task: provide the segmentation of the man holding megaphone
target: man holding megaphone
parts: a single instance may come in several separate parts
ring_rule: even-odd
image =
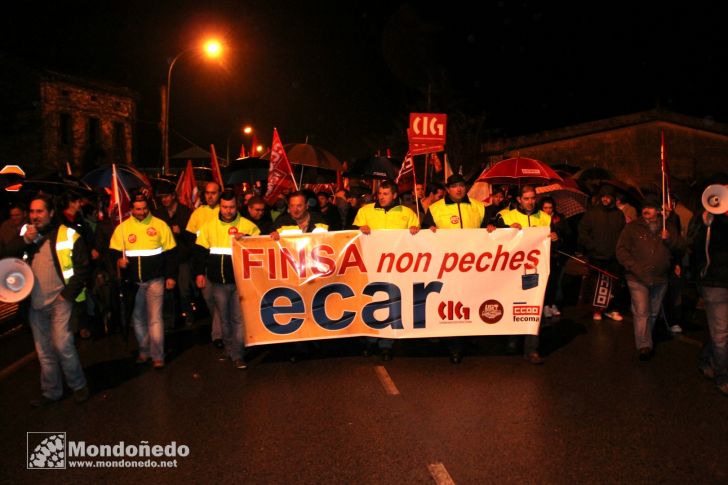
[[[72,391],[77,404],[88,399],[89,391],[69,324],[74,301],[82,294],[90,269],[88,251],[82,239],[76,231],[64,225],[54,223],[54,204],[48,195],[38,195],[30,203],[30,224],[25,226],[18,237],[5,247],[8,255],[26,256],[34,274],[29,319],[41,370],[41,398],[30,402],[33,407],[45,406],[63,398],[63,376]]]
[[[693,243],[693,264],[694,272],[697,276],[697,283],[703,300],[710,333],[710,339],[703,349],[698,369],[707,377],[713,379],[719,391],[728,396],[728,186],[720,184],[707,186],[702,197],[702,203],[705,210],[697,214],[691,224],[689,238]]]

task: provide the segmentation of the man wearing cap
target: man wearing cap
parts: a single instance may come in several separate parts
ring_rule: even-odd
[[[419,231],[420,226],[418,217],[412,210],[401,204],[398,198],[398,187],[392,180],[384,180],[380,182],[377,194],[378,198],[377,202],[365,205],[359,210],[353,223],[364,234],[371,234],[372,230],[407,229],[413,235]],[[370,345],[376,341],[383,360],[387,361],[391,360],[391,353],[393,346],[393,339],[379,338],[368,338],[365,353],[368,353]]]
[[[622,267],[617,261],[615,251],[618,238],[626,223],[624,214],[615,205],[615,190],[613,186],[605,184],[599,190],[597,204],[590,208],[580,221],[578,229],[578,242],[591,264],[612,274],[622,276]],[[622,321],[623,317],[618,310],[625,303],[626,297],[621,280],[613,282],[616,286],[614,301],[608,304],[613,310],[604,312],[604,316],[616,321]],[[602,320],[602,308],[594,308],[593,320],[598,321]]]
[[[179,297],[175,294],[174,298],[179,300],[179,305],[174,307],[178,308],[187,326],[192,325],[193,317],[191,305],[191,284],[190,261],[193,244],[184,232],[189,222],[192,212],[190,208],[178,202],[175,186],[170,183],[161,185],[157,188],[156,193],[162,205],[153,211],[153,215],[166,223],[172,232],[178,251],[178,272],[176,288],[179,292]],[[173,315],[174,320],[178,315]]]
[[[193,273],[197,287],[203,289],[209,284],[212,293],[216,310],[220,317],[225,353],[237,369],[245,369],[243,338],[243,324],[240,303],[240,297],[235,282],[232,261],[232,237],[260,235],[260,231],[254,223],[238,214],[235,193],[231,190],[226,190],[221,195],[218,217],[205,223],[200,229],[196,242]]]
[[[148,199],[141,193],[135,195],[132,200],[131,216],[116,227],[112,235],[109,246],[110,258],[122,269],[126,269],[126,277],[137,286],[132,317],[132,322],[139,347],[138,364],[144,364],[151,358],[154,369],[162,369],[164,365],[164,335],[162,314],[164,291],[175,288],[177,268],[177,248],[172,232],[167,224],[150,213]]]
[[[683,249],[684,242],[676,227],[668,223],[668,227],[663,227],[660,204],[657,196],[650,194],[644,200],[640,217],[626,225],[619,237],[616,249],[616,255],[620,263],[624,267],[631,298],[635,341],[638,352],[638,356],[641,361],[648,361],[652,358],[654,350],[652,336],[655,321],[660,309],[667,286],[668,274],[671,269],[674,255]]]
[[[465,180],[461,174],[453,174],[447,179],[446,188],[447,193],[443,198],[431,205],[422,223],[422,228],[428,228],[434,232],[438,229],[460,229],[485,227],[485,208],[482,203],[467,196],[467,189]],[[456,364],[461,362],[464,348],[464,340],[460,337],[447,339],[451,362]]]
[[[186,227],[186,235],[192,246],[196,240],[200,229],[207,221],[212,220],[218,217],[221,188],[219,184],[211,181],[206,184],[204,194],[206,205],[203,205],[194,210]],[[220,318],[216,311],[210,285],[206,285],[202,291],[203,297],[211,317],[211,338],[215,347],[222,349],[224,346],[222,338],[222,334]]]

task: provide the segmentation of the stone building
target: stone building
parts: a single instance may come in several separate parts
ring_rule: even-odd
[[[109,83],[84,79],[46,70],[34,69],[6,59],[0,59],[0,164],[12,163],[21,165],[29,176],[41,172],[66,171],[66,162],[70,165],[75,175],[82,175],[94,167],[108,163],[131,163],[134,158],[134,138],[138,95],[130,89]]]
[[[642,187],[656,187],[660,182],[660,138],[663,131],[665,142],[665,154],[671,173],[673,184],[677,190],[686,190],[695,181],[702,180],[716,173],[728,171],[728,125],[716,122],[710,119],[693,117],[660,110],[651,110],[562,128],[536,134],[493,141],[481,144],[481,152],[492,162],[519,155],[537,159],[552,165],[569,164],[583,169],[593,167],[605,168],[619,178],[630,180]]]

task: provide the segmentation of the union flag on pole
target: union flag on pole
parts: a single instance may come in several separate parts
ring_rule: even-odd
[[[211,144],[211,165],[213,180],[219,184],[222,189],[224,186],[223,180],[215,149],[214,145]]]
[[[416,183],[414,165],[412,154],[408,152],[404,159],[401,167],[395,182],[397,185],[400,193],[412,190]]]
[[[121,222],[129,217],[131,212],[131,200],[128,192],[119,178],[117,172],[116,164],[112,164],[112,185],[110,191],[110,200],[108,210],[109,218],[113,221],[114,225],[117,225]]]
[[[284,191],[291,190],[297,191],[298,187],[293,176],[292,168],[286,154],[276,128],[274,128],[273,137],[270,154],[270,160],[267,189],[264,199],[268,204],[273,204]]]
[[[188,160],[186,168],[181,174],[176,187],[176,192],[178,196],[178,202],[192,209],[194,209],[200,205],[199,196],[199,192],[195,178],[191,160]]]

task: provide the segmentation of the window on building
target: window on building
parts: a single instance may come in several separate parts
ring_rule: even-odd
[[[90,147],[98,145],[100,141],[100,119],[93,117],[88,118],[88,144]]]
[[[113,141],[114,151],[119,154],[123,154],[125,151],[126,140],[124,123],[118,122],[114,122],[113,129]]]
[[[72,132],[71,115],[68,113],[60,113],[59,133],[59,137],[61,146],[70,146],[72,143]]]

